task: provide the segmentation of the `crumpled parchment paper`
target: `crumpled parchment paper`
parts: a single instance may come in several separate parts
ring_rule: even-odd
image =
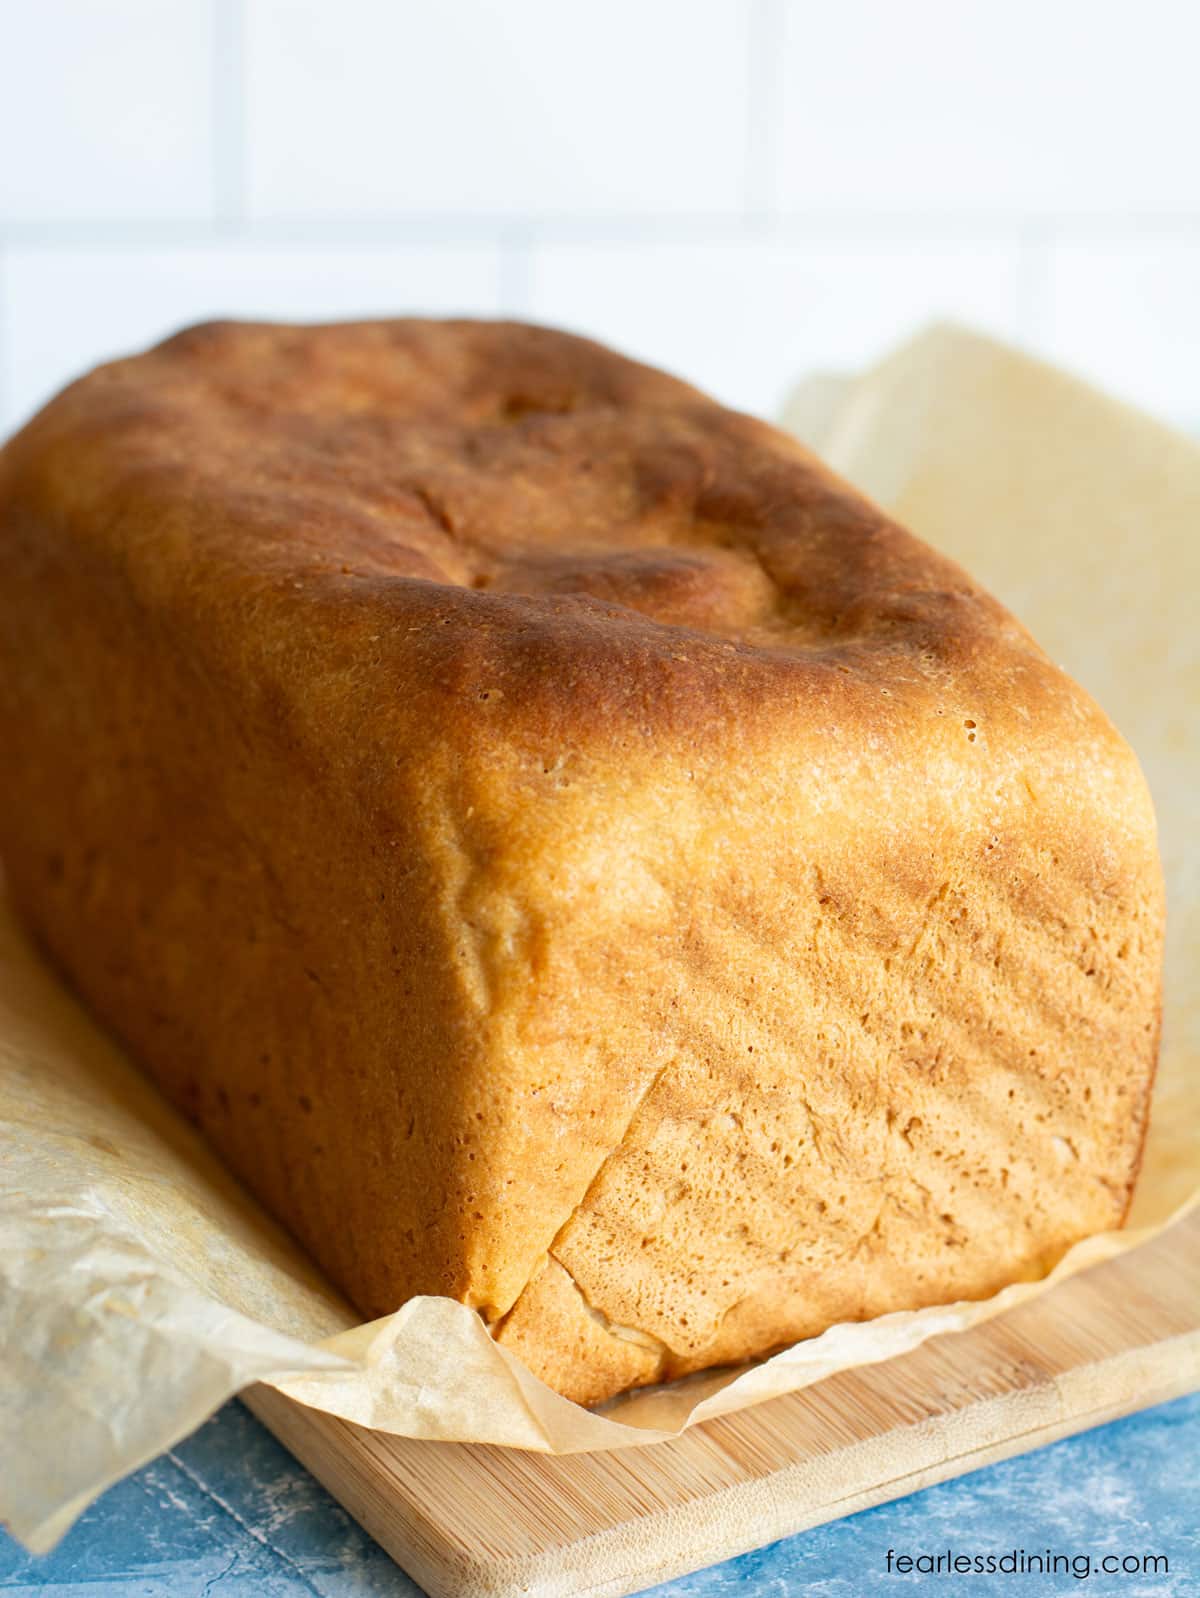
[[[1170,898],[1166,1030],[1151,1136],[1129,1229],[1082,1242],[1042,1282],[1019,1284],[983,1303],[963,1303],[839,1327],[743,1371],[710,1373],[615,1401],[602,1413],[588,1412],[551,1392],[491,1341],[476,1314],[444,1298],[416,1298],[391,1317],[363,1326],[280,1230],[269,1222],[83,1012],[29,944],[0,889],[0,1516],[33,1549],[47,1549],[98,1492],[190,1432],[233,1392],[261,1380],[318,1409],[402,1435],[569,1452],[658,1441],[697,1421],[901,1352],[937,1333],[963,1328],[1050,1287],[1057,1278],[1131,1247],[1195,1199],[1200,1161],[1200,844],[1195,837],[1200,779],[1200,447],[1061,374],[957,329],[934,328],[860,378],[814,378],[795,393],[786,420],[834,466],[970,571],[1017,612],[1051,654],[1095,694],[1139,752],[1157,799]]]

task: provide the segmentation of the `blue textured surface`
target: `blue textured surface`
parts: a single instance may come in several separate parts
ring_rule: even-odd
[[[782,1598],[872,1598],[878,1594],[939,1593],[948,1598],[1083,1593],[1089,1598],[1200,1598],[1200,1393],[773,1545],[755,1553],[654,1589],[655,1598],[725,1598],[734,1592]],[[32,1560],[0,1533],[0,1591],[7,1595],[47,1592],[54,1598],[208,1598],[397,1594],[417,1598],[418,1590],[240,1405],[230,1404],[183,1445],[108,1492],[46,1560]],[[964,1554],[1049,1549],[1074,1556],[1165,1554],[1171,1563],[1168,1575],[901,1575],[885,1569],[888,1548],[914,1556],[952,1549]]]

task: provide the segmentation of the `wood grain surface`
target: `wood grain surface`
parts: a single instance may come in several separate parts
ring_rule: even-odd
[[[621,1595],[1200,1387],[1200,1213],[1194,1213],[1150,1242],[978,1327],[932,1340],[901,1358],[837,1375],[810,1388],[695,1427],[673,1442],[595,1454],[555,1457],[488,1446],[417,1442],[366,1430],[293,1403],[265,1386],[244,1394],[246,1404],[434,1598],[547,1598],[557,1594]]]

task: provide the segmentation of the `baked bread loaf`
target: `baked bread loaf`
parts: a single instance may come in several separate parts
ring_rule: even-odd
[[[0,843],[18,905],[80,993],[368,1318],[423,1292],[461,1299],[546,1382],[580,1401],[763,1352],[845,1320],[981,1294],[1041,1272],[1078,1237],[1122,1222],[1139,1162],[1156,1055],[1163,909],[1152,809],[1136,760],[1105,718],[1001,606],[774,429],[580,338],[512,323],[400,321],[339,326],[203,325],[93,373],[58,396],[0,455],[0,738]]]

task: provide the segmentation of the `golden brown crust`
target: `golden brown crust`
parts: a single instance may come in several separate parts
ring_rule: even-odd
[[[5,583],[0,599],[0,733],[14,760],[0,803],[0,842],[25,913],[92,1004],[369,1316],[418,1291],[457,1295],[562,1391],[592,1401],[632,1384],[754,1354],[842,1319],[992,1289],[1125,1213],[1155,1060],[1162,907],[1151,808],[1133,757],[1103,717],[1000,606],[778,432],[584,340],[518,324],[407,322],[312,328],[212,324],[94,373],[56,399],[0,457]]]

